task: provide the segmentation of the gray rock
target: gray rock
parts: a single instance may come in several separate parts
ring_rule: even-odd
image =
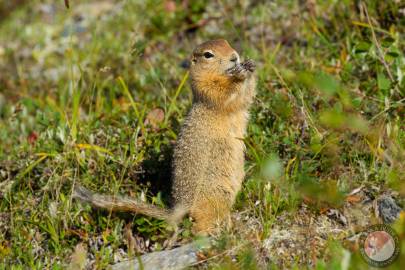
[[[398,218],[400,213],[402,209],[397,205],[394,199],[390,196],[388,196],[384,195],[377,200],[378,213],[379,217],[383,220],[384,223],[392,223]]]
[[[177,248],[170,250],[155,252],[143,255],[138,258],[133,259],[128,261],[118,263],[109,267],[112,270],[125,270],[129,269],[134,270],[142,269],[147,270],[159,270],[163,269],[168,270],[178,270],[183,269],[194,264],[198,262],[197,252],[201,251],[201,244],[194,242]]]

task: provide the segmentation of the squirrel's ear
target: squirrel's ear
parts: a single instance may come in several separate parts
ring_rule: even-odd
[[[186,59],[182,61],[180,65],[181,67],[185,69],[189,69],[191,65],[191,63],[192,59],[191,61],[188,59]]]

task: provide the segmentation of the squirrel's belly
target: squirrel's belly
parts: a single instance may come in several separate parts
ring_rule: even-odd
[[[233,201],[236,194],[240,189],[244,176],[244,148],[243,137],[246,125],[246,118],[244,113],[240,114],[235,114],[224,118],[217,116],[208,115],[203,111],[199,111],[197,106],[191,112],[183,126],[182,131],[174,151],[173,162],[173,187],[172,194],[176,203],[187,204],[192,203],[200,197],[204,197],[209,198],[225,196],[229,201]]]
[[[205,137],[193,138],[185,136],[179,140],[175,150],[173,164],[173,196],[176,202],[192,201],[196,196],[200,196],[202,192],[208,196],[217,190],[220,190],[227,193],[231,196],[235,196],[240,189],[244,176],[244,144],[242,140],[238,138],[209,138]]]
[[[214,140],[212,149],[209,160],[208,165],[204,174],[205,176],[202,182],[203,188],[210,192],[215,192],[215,190],[220,190],[232,197],[239,191],[244,177],[244,144],[242,140],[228,137],[226,138],[221,138]]]
[[[242,140],[238,138],[239,139],[234,139],[234,147],[233,162],[234,166],[233,170],[232,185],[233,188],[236,193],[240,190],[245,174],[244,169],[244,154],[245,146]]]

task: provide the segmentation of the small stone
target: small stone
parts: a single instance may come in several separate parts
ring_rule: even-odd
[[[195,243],[191,243],[171,250],[160,251],[147,254],[143,255],[139,258],[118,263],[109,267],[113,270],[134,269],[159,269],[178,270],[183,269],[198,262],[198,258],[197,254],[200,250]],[[141,267],[139,261],[143,262]]]
[[[383,196],[378,199],[377,200],[377,207],[376,211],[378,215],[383,221],[385,223],[392,223],[398,218],[400,213],[402,209],[397,205],[394,199],[390,196]]]

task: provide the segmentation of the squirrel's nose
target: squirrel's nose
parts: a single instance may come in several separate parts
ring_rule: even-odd
[[[231,56],[230,61],[236,63],[238,62],[239,58],[237,54],[235,53],[234,52]]]

